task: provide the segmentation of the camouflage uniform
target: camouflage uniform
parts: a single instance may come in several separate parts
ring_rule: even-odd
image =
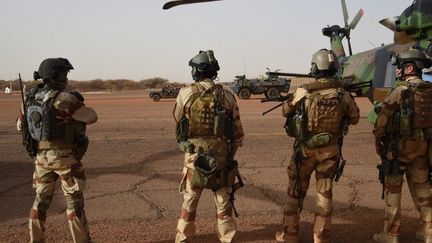
[[[186,242],[195,232],[195,226],[196,210],[203,188],[196,187],[191,184],[194,167],[194,162],[197,157],[197,153],[189,153],[185,152],[183,175],[181,185],[181,189],[184,199],[180,218],[177,225],[177,232],[175,242]],[[214,192],[214,199],[217,211],[217,219],[216,230],[218,237],[221,242],[231,242],[236,232],[236,225],[232,215],[232,207],[229,194],[231,189],[228,187],[223,187]],[[211,79],[204,79],[203,81],[197,82],[191,86],[183,88],[180,90],[173,113],[175,121],[178,122],[184,117],[188,117],[189,113],[189,107],[191,101],[191,97],[199,91],[203,91],[215,85]],[[233,112],[235,136],[232,146],[233,151],[232,156],[234,156],[236,148],[242,145],[243,131],[240,120],[239,111],[234,95],[229,91],[224,89],[225,98],[225,102],[224,106],[228,113]],[[194,138],[188,140],[198,147],[211,148],[217,151],[217,158],[219,162],[219,166],[223,167],[228,155],[227,142],[214,138]]]
[[[46,141],[40,141],[38,145],[38,150],[35,162],[35,170],[33,176],[33,187],[36,193],[36,197],[33,206],[30,211],[29,217],[30,239],[31,242],[45,242],[44,238],[45,226],[47,211],[51,203],[55,188],[56,181],[60,176],[61,182],[61,187],[67,203],[67,207],[66,211],[68,222],[72,236],[74,242],[90,242],[90,236],[84,209],[84,200],[82,192],[85,186],[85,178],[83,166],[80,160],[75,159],[75,146],[72,144],[65,144],[62,139],[55,139]],[[67,92],[59,92],[53,103],[53,111],[55,114],[57,123],[61,123],[73,120],[87,124],[95,123],[97,119],[97,115],[93,109],[85,106],[83,102],[74,94]],[[18,119],[18,128],[21,128],[22,120]],[[50,95],[51,90],[46,93],[45,97]]]
[[[335,135],[327,146],[315,148],[309,148],[300,143],[304,159],[301,163],[300,175],[301,187],[300,199],[297,195],[295,189],[297,173],[295,162],[294,155],[292,157],[288,167],[288,198],[284,208],[283,225],[283,232],[277,232],[276,237],[277,241],[282,241],[295,243],[299,242],[299,220],[303,202],[309,186],[309,182],[312,172],[315,171],[317,196],[316,197],[316,203],[314,229],[314,242],[329,242],[332,208],[332,183],[336,167],[340,159],[340,150],[338,142],[339,134],[332,134]],[[296,111],[296,107],[302,99],[304,99],[306,112],[308,111],[310,101],[308,97],[309,93],[308,90],[300,87],[295,92],[292,101],[285,102],[283,106],[283,116],[287,117]],[[344,116],[348,118],[350,124],[357,124],[359,121],[359,110],[354,100],[348,91],[344,91],[341,100],[343,106]],[[319,92],[324,95],[338,92],[336,88],[322,89],[313,92]],[[333,78],[322,78],[317,81],[321,83],[335,82]],[[308,117],[309,122],[314,117]],[[340,123],[336,125],[340,128]]]
[[[429,169],[428,154],[429,145],[421,129],[412,129],[412,136],[400,136],[396,142],[398,157],[397,159],[402,162],[401,166],[405,168],[406,180],[413,187],[412,192],[414,201],[419,212],[422,225],[421,235],[423,233],[425,242],[432,242],[432,198],[430,190],[431,186],[428,180]],[[398,242],[397,238],[400,234],[401,194],[403,179],[403,174],[398,175],[389,175],[385,177],[384,187],[385,191],[385,199],[386,203],[384,229],[380,236],[373,236],[384,239],[389,239],[387,242]],[[402,85],[395,88],[388,94],[383,102],[382,110],[378,115],[374,131],[377,145],[377,152],[381,152],[380,144],[387,135],[386,130],[394,114],[399,111],[402,100],[402,95],[403,91],[408,89],[408,86]],[[410,76],[405,81],[412,84],[421,84],[426,82],[415,76]],[[388,150],[386,155],[388,159],[393,159],[391,154]],[[387,241],[381,240],[382,243]]]

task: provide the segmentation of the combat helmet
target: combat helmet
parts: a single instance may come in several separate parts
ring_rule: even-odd
[[[337,58],[334,52],[330,50],[324,49],[322,49],[317,52],[313,54],[311,62],[311,74],[312,76],[317,78],[326,76],[330,76],[334,75],[337,71],[338,67],[338,63]]]
[[[74,69],[71,63],[65,58],[48,58],[44,60],[43,60],[39,66],[39,67],[38,71],[35,71],[33,76],[35,81],[36,80],[41,79],[45,81],[43,82],[51,81],[51,80],[55,82],[63,83],[67,81],[67,75],[69,71],[70,70]]]
[[[421,73],[421,69],[430,68],[432,65],[432,60],[427,57],[426,56],[422,51],[415,49],[410,49],[398,55],[394,56],[392,56],[392,64],[401,68],[405,66],[406,64],[410,63],[415,65]]]
[[[214,52],[212,50],[208,50],[206,51],[201,51],[189,61],[189,66],[193,67],[191,73],[194,80],[197,81],[201,80],[205,78],[215,79],[217,77],[217,73],[220,69],[218,62],[214,56]]]

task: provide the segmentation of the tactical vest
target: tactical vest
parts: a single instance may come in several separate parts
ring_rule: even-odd
[[[342,101],[343,93],[344,90],[339,82],[334,81],[330,82],[316,82],[305,85],[304,88],[309,91],[305,98],[309,101],[307,109],[307,129],[310,134],[329,133],[335,135],[340,134],[340,130],[344,111],[344,105]],[[337,89],[333,92],[324,94],[320,91],[324,89],[332,89],[330,88]]]

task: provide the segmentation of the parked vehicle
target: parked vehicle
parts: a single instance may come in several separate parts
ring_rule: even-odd
[[[169,86],[166,86],[161,89],[152,89],[150,92],[149,96],[152,100],[156,102],[160,101],[160,99],[165,98],[176,98],[179,92],[180,88],[176,88],[171,86],[172,85],[167,85]]]
[[[290,83],[290,79],[282,78],[277,75],[272,74],[263,79],[247,79],[245,75],[235,76],[234,84],[230,87],[233,92],[238,95],[239,99],[249,99],[253,93],[255,95],[264,94],[267,99],[274,99],[281,95],[279,93],[287,93],[289,89]]]

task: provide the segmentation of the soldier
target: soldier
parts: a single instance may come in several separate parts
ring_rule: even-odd
[[[51,203],[57,179],[61,178],[61,187],[67,202],[67,207],[66,211],[68,222],[72,236],[74,242],[90,242],[90,237],[84,209],[84,200],[82,192],[85,186],[85,178],[83,166],[81,160],[87,148],[89,141],[85,133],[87,124],[96,123],[97,115],[93,109],[84,105],[84,98],[76,91],[68,92],[64,91],[67,81],[67,74],[73,67],[66,58],[48,58],[41,63],[38,70],[34,72],[34,80],[42,79],[44,81],[26,95],[25,104],[25,110],[21,115],[17,126],[24,134],[26,147],[31,157],[36,156],[33,178],[33,184],[36,194],[35,200],[29,216],[30,242],[44,242],[45,223],[48,209]]]
[[[377,242],[399,242],[398,238],[400,234],[401,194],[404,173],[408,182],[413,188],[413,196],[418,205],[422,227],[417,236],[423,236],[425,242],[432,243],[432,203],[431,186],[428,179],[430,167],[428,160],[428,152],[432,155],[431,147],[428,145],[432,134],[432,84],[426,82],[421,79],[423,68],[429,68],[432,63],[420,50],[411,49],[393,58],[393,65],[397,65],[396,74],[401,81],[400,85],[387,94],[377,118],[374,130],[376,149],[377,154],[383,159],[380,168],[380,172],[384,179],[385,209],[385,219],[383,232],[374,234],[373,239]]]
[[[215,203],[217,211],[217,217],[216,231],[220,242],[231,242],[236,232],[236,225],[232,215],[233,209],[232,200],[233,192],[236,188],[235,178],[240,179],[237,168],[237,162],[233,159],[238,147],[242,145],[242,140],[244,136],[239,114],[239,110],[234,96],[231,92],[220,85],[214,83],[219,69],[218,63],[214,56],[213,51],[202,51],[190,60],[189,64],[192,68],[192,76],[195,81],[191,86],[185,87],[180,90],[173,113],[177,126],[177,140],[181,150],[185,152],[183,175],[180,188],[184,198],[180,218],[178,222],[175,242],[190,242],[190,238],[195,232],[195,222],[197,204],[204,188],[213,190]]]
[[[336,57],[332,50],[321,49],[312,56],[311,75],[317,80],[297,88],[292,98],[283,104],[283,116],[287,118],[285,127],[289,136],[295,137],[294,152],[288,167],[288,197],[285,205],[283,219],[283,231],[276,232],[276,240],[280,242],[299,243],[299,220],[303,205],[303,201],[308,189],[311,174],[315,170],[317,196],[316,201],[314,231],[314,242],[319,243],[329,242],[331,225],[332,203],[332,182],[336,174],[340,175],[343,169],[343,162],[341,162],[341,149],[343,136],[347,133],[348,124],[353,125],[359,123],[359,110],[351,94],[344,90],[340,82],[336,81],[334,77],[337,71],[338,65]]]

